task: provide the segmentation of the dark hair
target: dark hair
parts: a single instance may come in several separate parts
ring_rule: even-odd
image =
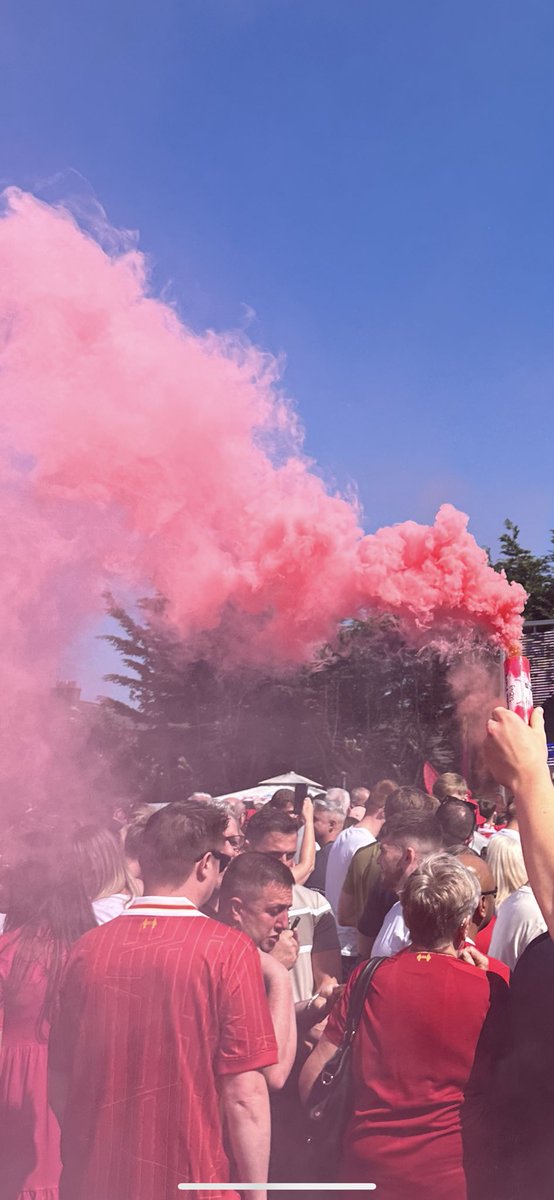
[[[37,1022],[37,1038],[46,1040],[42,1025],[51,1022],[68,953],[73,943],[87,931],[96,927],[96,920],[81,879],[73,868],[67,866],[67,855],[60,855],[63,867],[50,860],[27,860],[11,868],[6,884],[8,902],[4,929],[5,933],[20,929],[18,943],[4,987],[5,1004],[15,1000],[34,965],[39,964],[47,979],[45,997]]]
[[[415,810],[394,814],[382,828],[379,835],[379,840],[396,843],[405,847],[415,842],[421,844],[430,853],[442,846],[442,838],[440,829],[435,815]]]
[[[476,818],[473,806],[463,800],[452,797],[449,797],[442,802],[436,814],[436,819],[441,831],[445,847],[455,846],[470,839],[475,829]]]
[[[138,850],[138,858],[143,878],[147,881],[172,885],[180,885],[189,877],[197,861],[210,851],[217,848],[217,843],[222,840],[228,821],[227,811],[206,802],[176,801],[153,813],[145,826]]]
[[[253,815],[248,822],[246,834],[249,843],[254,846],[260,842],[267,834],[278,833],[289,836],[298,834],[298,829],[296,823],[292,818],[290,814],[271,807],[268,802],[263,809]]]
[[[266,886],[273,885],[286,889],[293,888],[294,876],[288,867],[280,861],[268,855],[254,851],[247,851],[233,859],[223,875],[219,899],[219,909],[223,909],[233,896],[250,900],[256,897]]]
[[[280,811],[286,811],[288,807],[291,803],[294,804],[295,794],[293,789],[285,788],[280,788],[274,792],[268,803],[271,807]]]
[[[490,798],[478,799],[479,810],[482,817],[488,820],[493,816],[497,809],[497,800]]]
[[[417,788],[409,786],[402,786],[389,793],[385,800],[385,817],[388,822],[393,815],[414,811],[430,814],[435,812],[438,806],[436,798]]]

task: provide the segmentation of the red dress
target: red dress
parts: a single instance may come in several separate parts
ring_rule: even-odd
[[[353,1112],[346,1128],[341,1181],[376,1183],[378,1200],[467,1200],[466,1171],[478,1184],[468,1194],[494,1196],[490,1148],[479,1145],[490,1124],[490,1112],[485,1120],[492,1064],[502,1049],[506,1033],[508,988],[502,979],[447,955],[403,951],[378,966],[369,991],[352,1054]],[[342,1038],[349,988],[329,1018],[326,1036],[337,1046]]]
[[[58,1200],[58,1186],[61,1168],[59,1124],[48,1104],[47,1087],[48,1025],[43,1025],[40,1035],[37,1027],[48,981],[38,963],[31,967],[17,997],[13,1000],[4,997],[5,985],[20,938],[20,931],[15,931],[0,937],[0,1027],[2,1031],[0,1055],[0,1200]]]

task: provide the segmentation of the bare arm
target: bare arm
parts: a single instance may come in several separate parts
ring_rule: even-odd
[[[335,987],[338,981],[342,979],[342,970],[340,950],[322,950],[320,951],[312,951],[311,959],[315,990],[321,992],[328,983]]]
[[[529,727],[517,714],[502,708],[496,708],[487,724],[486,754],[489,767],[498,782],[509,788],[514,794],[524,857],[529,879],[547,925],[550,935],[554,939],[554,791],[547,762],[547,751],[542,708],[534,709]]]
[[[357,922],[357,918],[354,893],[351,887],[351,881],[352,861],[348,869],[339,898],[337,914],[337,919],[340,925],[347,926],[356,926]]]
[[[302,1068],[299,1079],[299,1092],[302,1103],[306,1105],[312,1087],[318,1075],[335,1053],[337,1048],[324,1034],[319,1041]]]
[[[233,1159],[239,1182],[266,1184],[268,1171],[270,1139],[270,1114],[267,1084],[261,1071],[250,1071],[238,1074],[221,1076],[221,1090],[223,1110]],[[249,1200],[267,1200],[267,1193],[264,1186],[248,1193]]]
[[[262,1069],[270,1091],[282,1088],[291,1071],[295,1056],[297,1043],[295,1009],[293,1001],[290,977],[287,969],[269,954],[259,951],[265,989],[276,1038],[278,1053],[278,1062]]]
[[[307,796],[303,803],[302,814],[302,823],[304,832],[299,862],[291,867],[296,884],[303,884],[313,871],[315,862],[316,847],[313,814],[313,802]]]
[[[49,1065],[48,1070],[48,1102],[58,1121],[61,1127],[64,1118],[67,1102],[67,1075]]]

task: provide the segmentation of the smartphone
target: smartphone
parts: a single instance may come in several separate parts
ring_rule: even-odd
[[[299,816],[301,815],[304,801],[308,793],[308,785],[303,783],[295,784],[294,793],[294,811],[295,815]]]

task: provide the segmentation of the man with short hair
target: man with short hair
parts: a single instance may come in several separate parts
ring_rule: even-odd
[[[223,922],[246,933],[258,948],[266,993],[277,1041],[278,1063],[263,1069],[269,1089],[281,1089],[290,1073],[296,1053],[296,1018],[288,969],[293,966],[298,954],[298,944],[293,935],[287,940],[291,949],[290,962],[284,964],[270,953],[282,937],[289,932],[289,909],[292,903],[293,876],[289,868],[280,861],[267,855],[248,850],[232,862],[224,873],[220,894],[218,915]]]
[[[379,837],[380,851],[379,858],[383,883],[387,887],[393,889],[400,898],[403,884],[426,857],[442,848],[441,834],[435,817],[424,813],[412,812],[392,817],[382,829]],[[409,944],[410,936],[402,914],[401,900],[399,899],[388,912],[373,946],[372,957],[391,956]]]
[[[467,798],[469,790],[467,782],[462,776],[454,772],[446,772],[438,776],[433,786],[433,794],[441,803],[448,797],[459,798],[463,800]]]
[[[338,915],[340,896],[349,865],[356,851],[375,842],[384,820],[384,807],[385,795],[377,786],[367,799],[365,816],[358,824],[342,831],[336,839],[329,854],[325,887],[326,894],[335,914]],[[356,927],[338,924],[338,930],[341,949],[343,979],[347,979],[350,972],[358,961],[357,936]]]
[[[476,824],[475,807],[463,799],[448,796],[440,805],[436,814],[436,818],[442,833],[443,843],[446,848],[456,848],[462,845],[466,845],[480,854],[487,845],[487,839],[476,831]]]
[[[237,1179],[262,1185],[251,1194],[264,1200],[269,1150],[269,1102],[263,1070],[277,1061],[277,1049],[256,949],[248,937],[209,918],[199,911],[211,896],[226,856],[215,848],[224,835],[228,814],[207,803],[168,805],[149,818],[138,851],[146,895],[133,899],[120,917],[89,932],[72,950],[51,1038],[52,1104],[62,1125],[62,1174],[59,1200],[175,1200],[180,1183],[210,1183],[224,1183],[230,1179],[230,1165],[224,1145],[224,1128]]]
[[[300,948],[298,958],[291,971],[294,1003],[310,1000],[317,993],[330,992],[336,984],[340,970],[340,953],[336,927],[330,905],[326,899],[317,892],[302,885],[295,884],[293,891],[293,901],[289,916],[293,921],[298,915],[299,920],[296,932]],[[292,869],[296,852],[297,830],[295,822],[289,815],[270,808],[267,804],[264,809],[250,819],[246,833],[249,847],[279,860]],[[281,953],[280,940],[271,952],[279,959]]]
[[[325,883],[328,858],[332,846],[337,837],[342,831],[345,821],[343,809],[335,801],[329,800],[325,795],[314,800],[314,834],[319,847],[316,853],[315,866],[313,871],[306,881],[305,886],[312,888],[325,894]]]
[[[463,865],[477,876],[480,888],[480,897],[479,902],[470,920],[466,937],[466,943],[475,946],[488,957],[488,969],[498,974],[509,984],[510,980],[510,969],[500,960],[488,956],[488,942],[486,950],[479,936],[494,926],[496,887],[492,873],[485,860],[474,851],[467,849],[456,856]]]

